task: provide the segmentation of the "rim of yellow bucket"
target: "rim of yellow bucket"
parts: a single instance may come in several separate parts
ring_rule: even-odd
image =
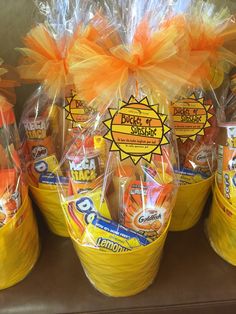
[[[234,212],[236,211],[236,207],[235,207],[231,204],[230,203],[223,195],[218,186],[217,179],[215,175],[215,185],[216,197],[219,197],[218,203],[221,202],[223,206],[224,206]]]
[[[222,217],[223,214],[223,219],[230,223],[231,226],[235,224],[236,227],[236,225],[232,219],[232,218],[229,217],[222,208],[222,206],[219,201],[216,195],[214,193],[213,197],[214,201],[215,202],[217,206],[216,207],[217,212],[220,213],[221,217]]]
[[[78,240],[74,239],[72,235],[70,234],[71,239],[77,243],[80,247],[85,247],[89,250],[95,251],[99,251],[99,253],[106,255],[125,255],[140,251],[147,247],[154,246],[159,242],[161,243],[164,237],[167,235],[171,219],[171,217],[170,215],[168,223],[162,234],[154,241],[145,246],[141,246],[133,250],[122,252],[115,252],[117,253],[105,251],[99,250],[99,248],[82,245]]]
[[[190,187],[191,185],[191,187],[195,186],[199,186],[203,184],[203,183],[205,184],[209,182],[207,181],[210,181],[214,179],[215,175],[214,173],[213,175],[206,179],[200,181],[196,183],[187,184],[181,185],[179,185],[178,190],[180,189],[184,189]]]
[[[9,222],[5,224],[5,225],[0,228],[0,232],[4,230],[8,227],[10,223],[12,223],[16,222],[24,209],[26,210],[28,208],[25,206],[26,202],[29,202],[29,197],[30,196],[26,195],[19,209],[15,214],[9,221]]]

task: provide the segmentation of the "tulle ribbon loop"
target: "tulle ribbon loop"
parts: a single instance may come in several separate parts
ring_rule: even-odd
[[[14,74],[12,70],[11,73],[10,73],[6,65],[2,64],[5,62],[0,58],[0,94],[6,98],[7,98],[9,102],[14,103],[15,103],[16,98],[15,96],[14,87],[19,86],[19,84],[17,81],[17,77],[11,78]],[[1,97],[1,101],[2,103],[2,98],[4,97]]]
[[[181,49],[185,51],[182,47],[186,45],[183,34],[178,29],[175,25],[170,25],[165,28],[152,31],[149,26],[146,17],[137,27],[132,44],[128,46],[116,41],[112,47],[103,46],[98,42],[93,42],[86,38],[80,38],[75,42],[68,59],[69,70],[74,79],[74,83],[79,94],[83,99],[89,102],[100,99],[103,103],[108,102],[116,95],[118,97],[125,95],[125,91],[131,76],[138,82],[140,86],[144,86],[167,97],[175,97],[183,86],[188,83],[190,77],[199,65],[197,61],[193,64],[189,65],[186,61],[187,52],[180,54]],[[118,38],[113,32],[113,38]]]
[[[39,24],[28,33],[24,39],[25,48],[18,48],[18,50],[23,56],[21,63],[17,68],[20,76],[24,81],[42,83],[45,87],[49,97],[54,97],[64,91],[66,85],[71,83],[68,71],[65,49],[61,48],[66,45],[63,39],[58,43],[48,29],[43,24]]]
[[[195,87],[208,89],[212,88],[214,89],[219,87],[223,83],[225,73],[227,73],[232,66],[236,66],[236,51],[235,47],[236,33],[236,27],[235,20],[233,23],[228,10],[224,8],[215,13],[212,9],[212,5],[206,3],[203,7],[198,4],[194,7],[192,9],[191,13],[187,14],[185,19],[180,15],[175,16],[166,21],[163,26],[164,28],[168,25],[175,25],[179,30],[184,29],[185,36],[190,56],[194,63],[196,57],[200,60],[199,66],[193,74],[191,78],[190,83]]]

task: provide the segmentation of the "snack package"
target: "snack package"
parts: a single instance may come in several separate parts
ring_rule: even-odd
[[[126,228],[125,227],[103,217],[102,218],[95,216],[93,220],[88,224],[82,237],[82,244],[90,246],[95,247],[103,251],[114,252],[122,252],[129,251],[133,249],[141,246],[145,246],[149,244],[149,241],[144,237],[138,233]]]
[[[218,184],[220,189],[224,196],[230,203],[234,205],[236,200],[236,195],[235,191],[236,187],[235,166],[235,147],[226,146],[222,145],[219,145],[218,148],[218,172],[217,170]],[[236,127],[231,125],[230,128],[234,128]]]
[[[222,120],[219,125],[219,133],[217,139],[217,175],[216,173],[218,187],[222,194],[225,199],[231,204],[235,207],[236,197],[236,175],[235,171],[236,151],[236,139],[235,100],[235,76],[232,74],[230,78],[229,85],[228,94],[224,106],[225,111]]]

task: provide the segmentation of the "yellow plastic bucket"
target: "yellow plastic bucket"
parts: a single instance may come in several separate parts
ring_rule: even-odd
[[[21,281],[31,270],[35,264],[39,255],[40,248],[39,247],[39,239],[37,225],[32,209],[31,202],[27,194],[21,207],[13,218],[4,226],[0,230],[0,290],[10,287]]]
[[[54,234],[65,237],[69,237],[69,234],[67,230],[67,227],[65,219],[58,192],[56,186],[55,189],[40,189],[31,185],[30,186],[30,190],[33,199],[43,215],[49,227],[49,228]]]
[[[181,231],[189,229],[195,225],[199,221],[206,202],[210,193],[213,180],[214,176],[197,183],[193,184],[189,184],[180,186],[177,193],[177,197],[175,206],[172,213],[172,218],[170,226],[170,231]]]
[[[83,246],[77,241],[72,238],[75,249],[79,257],[86,274],[91,283],[102,293],[114,297],[124,297],[134,295],[146,289],[150,285],[152,284],[159,269],[160,261],[164,245],[168,230],[168,225],[165,231],[157,240],[146,246],[141,247],[136,250],[116,253],[110,252],[105,252],[95,248]]]
[[[218,255],[231,264],[236,266],[236,208],[231,205],[224,197],[218,187],[216,182],[213,195],[213,200],[209,216],[206,222],[206,232],[212,247]]]

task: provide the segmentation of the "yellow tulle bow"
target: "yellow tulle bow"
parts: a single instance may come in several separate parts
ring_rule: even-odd
[[[189,78],[199,65],[198,61],[191,64],[188,61],[188,53],[183,35],[174,24],[164,29],[151,32],[149,26],[148,19],[145,18],[139,25],[136,30],[131,46],[128,47],[119,41],[119,35],[114,31],[107,36],[110,38],[115,38],[113,45],[104,45],[98,42],[91,41],[87,38],[80,38],[76,41],[68,59],[69,70],[73,76],[75,86],[81,98],[89,102],[95,100],[103,104],[110,101],[116,97],[120,98],[126,94],[131,78],[138,83],[139,87],[147,91],[158,93],[170,98],[174,98],[183,86],[188,83]]]
[[[39,24],[28,33],[24,39],[25,48],[17,48],[22,53],[23,57],[20,64],[17,68],[21,78],[26,81],[33,82],[41,82],[45,87],[49,97],[54,97],[60,94],[64,89],[66,85],[70,83],[67,67],[65,53],[65,44],[62,39],[60,43],[58,43],[48,29],[43,24]]]

